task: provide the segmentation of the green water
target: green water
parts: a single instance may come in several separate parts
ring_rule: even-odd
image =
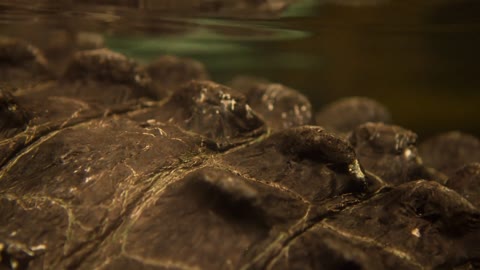
[[[0,1],[0,34],[25,38],[42,48],[60,71],[75,48],[75,41],[79,33],[99,39],[108,47],[147,63],[163,53],[192,57],[205,63],[214,80],[226,83],[237,74],[253,75],[285,84],[301,91],[310,98],[316,108],[341,97],[353,95],[373,97],[390,108],[396,123],[416,131],[423,137],[449,130],[460,130],[480,135],[480,4],[479,0],[437,0],[433,1],[387,0],[312,0],[298,1],[281,12],[274,14],[217,7],[223,1],[170,1],[127,0],[123,1],[96,1],[95,5],[86,1],[54,1],[46,2]]]

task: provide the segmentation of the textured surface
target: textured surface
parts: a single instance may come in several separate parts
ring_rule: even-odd
[[[233,88],[243,92],[246,95],[248,104],[263,117],[265,121],[271,129],[276,130],[285,129],[291,127],[311,124],[312,112],[311,105],[308,99],[297,91],[280,84],[271,83],[253,78],[240,76],[234,79],[231,84]]]
[[[340,133],[347,133],[360,125],[369,122],[391,123],[391,117],[389,111],[382,105],[373,100],[362,97],[351,97],[349,98],[345,98],[328,105],[316,114],[316,123],[328,129]]]
[[[78,52],[64,76],[56,79],[44,79],[33,85],[21,83],[15,92],[3,88],[0,93],[0,269],[393,269],[474,269],[480,265],[480,251],[477,244],[480,238],[478,139],[467,135],[448,135],[427,142],[417,151],[415,133],[400,127],[379,122],[389,122],[388,112],[380,105],[366,99],[355,99],[333,104],[319,114],[326,128],[311,125],[311,105],[304,96],[285,86],[253,81],[228,87],[206,80],[206,72],[199,62],[168,57],[143,67],[121,55],[104,50]],[[2,61],[4,75],[19,67]],[[35,78],[37,70],[28,65],[21,68]],[[4,83],[15,84],[19,78],[9,75],[4,78]]]
[[[19,88],[28,87],[36,84],[39,82],[53,77],[47,66],[47,61],[41,52],[36,48],[25,42],[0,36],[0,86],[3,88],[9,88],[9,90],[15,91]]]

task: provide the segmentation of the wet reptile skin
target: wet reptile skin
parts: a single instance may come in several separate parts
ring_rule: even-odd
[[[370,269],[477,269],[480,261],[480,197],[479,180],[480,144],[478,138],[462,133],[445,134],[427,141],[417,150],[417,136],[412,131],[393,125],[387,109],[374,101],[364,98],[348,98],[332,104],[314,114],[307,97],[283,85],[246,77],[235,80],[230,87],[213,82],[201,63],[171,56],[163,57],[146,67],[107,49],[77,52],[65,74],[57,78],[50,73],[48,63],[39,50],[24,42],[3,38],[0,43],[0,196],[0,269]]]

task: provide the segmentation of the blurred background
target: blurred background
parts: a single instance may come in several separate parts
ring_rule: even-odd
[[[480,136],[480,0],[236,0],[175,0],[27,1],[0,1],[0,35],[25,39],[44,50],[52,66],[60,74],[68,62],[73,52],[80,48],[95,48],[105,46],[146,63],[163,54],[191,57],[204,63],[215,81],[227,83],[236,75],[250,75],[282,83],[298,90],[308,96],[317,110],[327,103],[345,96],[368,96],[381,102],[391,110],[395,123],[415,131],[423,138],[443,131],[460,130]]]

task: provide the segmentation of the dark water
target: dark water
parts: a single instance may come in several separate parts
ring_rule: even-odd
[[[282,11],[282,0],[271,0],[271,5],[257,9],[250,7],[261,0],[230,1],[210,0],[172,0],[70,1],[0,1],[0,35],[19,37],[29,40],[46,51],[48,56],[60,72],[81,40],[86,40],[94,45],[98,42],[146,63],[163,54],[193,57],[205,63],[216,81],[227,82],[235,75],[248,74],[283,83],[306,93],[316,108],[343,96],[356,95],[375,98],[390,108],[396,123],[416,131],[423,137],[446,130],[461,130],[480,135],[480,1],[476,0],[397,0],[300,0]]]

